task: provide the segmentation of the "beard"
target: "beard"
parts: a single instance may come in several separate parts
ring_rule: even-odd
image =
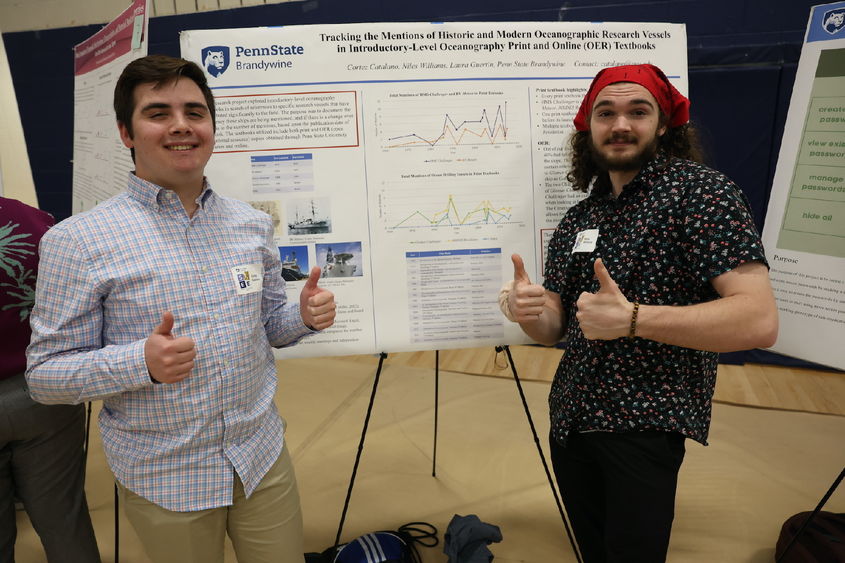
[[[618,157],[608,156],[596,147],[591,135],[588,138],[588,147],[593,160],[598,167],[604,171],[620,171],[625,172],[638,171],[654,157],[658,150],[658,137],[656,136],[639,152],[630,156]],[[632,135],[613,135],[605,144],[621,141],[635,143],[637,138]]]

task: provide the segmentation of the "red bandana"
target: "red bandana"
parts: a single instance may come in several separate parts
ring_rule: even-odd
[[[670,128],[682,125],[689,121],[689,99],[682,95],[669,81],[663,72],[656,66],[648,64],[612,67],[601,70],[595,77],[574,119],[575,128],[579,131],[589,131],[589,118],[596,98],[601,90],[610,84],[622,82],[629,82],[641,85],[647,89],[655,98],[662,111],[668,118],[667,124]]]

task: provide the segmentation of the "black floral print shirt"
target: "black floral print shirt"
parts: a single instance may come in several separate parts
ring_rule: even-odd
[[[689,305],[719,298],[709,280],[750,261],[767,261],[743,192],[723,175],[698,163],[657,155],[617,197],[594,192],[570,209],[560,222],[550,242],[545,269],[545,288],[560,295],[566,317],[565,338],[568,346],[557,370],[549,399],[552,433],[563,444],[569,431],[628,431],[651,430],[676,431],[706,445],[717,366],[717,354],[664,344],[640,338],[605,341],[586,341],[575,317],[575,304],[581,292],[598,292],[598,282],[594,278],[593,262],[600,257],[627,300],[654,305]],[[598,241],[593,252],[573,252],[576,235],[586,229],[599,229]]]

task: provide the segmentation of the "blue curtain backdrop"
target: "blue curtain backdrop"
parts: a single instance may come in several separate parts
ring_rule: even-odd
[[[762,228],[805,29],[811,7],[819,2],[800,0],[697,0],[607,1],[571,0],[560,3],[546,0],[503,1],[499,0],[432,0],[425,2],[402,2],[394,0],[311,0],[150,19],[150,52],[179,56],[179,31],[189,29],[210,29],[282,25],[401,21],[608,21],[685,23],[688,37],[689,85],[693,119],[702,131],[710,164],[736,181],[748,196],[758,228]],[[102,26],[94,25],[42,31],[3,33],[40,205],[60,220],[71,213],[73,109],[73,46],[94,34]],[[723,362],[753,361],[797,365],[809,364],[761,351],[722,355]]]

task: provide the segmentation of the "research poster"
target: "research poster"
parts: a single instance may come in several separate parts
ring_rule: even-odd
[[[780,333],[773,351],[845,370],[845,199],[845,2],[812,7],[792,95],[763,234],[771,269],[770,273],[780,313]]]
[[[505,321],[497,307],[498,289],[513,276],[511,253],[521,253],[534,280],[540,281],[546,243],[564,212],[581,198],[566,182],[567,141],[577,109],[595,73],[605,66],[651,62],[663,68],[680,91],[687,93],[686,35],[684,25],[657,23],[386,23],[188,31],[181,33],[182,55],[205,67],[217,106],[216,148],[206,172],[213,188],[248,202],[271,215],[291,299],[297,299],[309,267],[321,267],[321,284],[335,293],[338,305],[336,326],[281,353],[282,357],[393,352],[519,343],[528,341],[516,324]]]
[[[72,212],[76,213],[90,209],[99,203],[121,192],[125,187],[128,172],[134,169],[128,149],[123,146],[117,130],[113,105],[114,87],[123,68],[132,60],[147,55],[148,0],[136,0],[114,20],[93,36],[74,48],[74,119],[72,201]]]

